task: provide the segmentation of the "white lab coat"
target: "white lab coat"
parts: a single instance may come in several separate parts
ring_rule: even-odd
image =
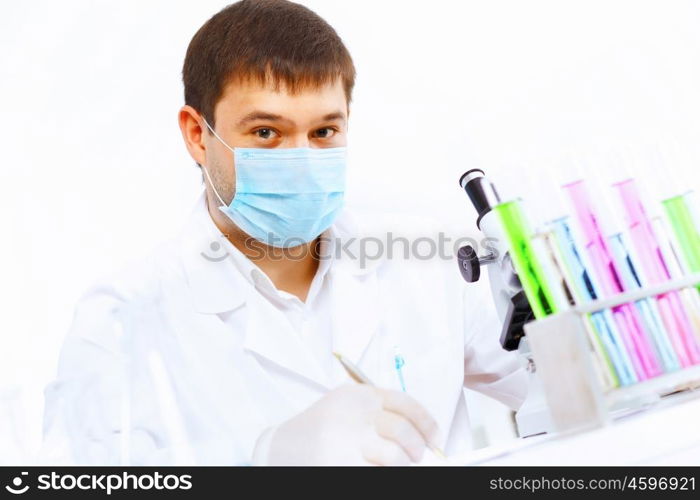
[[[261,307],[262,296],[244,290],[242,274],[222,273],[220,263],[203,258],[221,235],[213,233],[203,196],[180,235],[162,246],[148,258],[95,286],[81,299],[60,356],[57,380],[47,387],[44,427],[46,461],[91,464],[168,464],[193,462],[201,464],[250,464],[257,438],[263,431],[299,413],[331,389],[350,380],[338,364],[332,376],[320,368],[284,317]],[[454,263],[447,272],[442,262],[420,262],[408,270],[405,260],[373,259],[363,268],[357,259],[335,258],[330,269],[333,349],[353,360],[378,386],[400,389],[394,363],[395,345],[405,360],[403,371],[407,392],[425,406],[439,424],[441,444],[448,454],[469,450],[471,437],[463,390],[465,385],[517,409],[527,393],[526,376],[517,357],[501,349],[497,338],[500,330],[489,295],[463,284]],[[348,237],[362,232],[347,212],[335,223],[336,234]]]

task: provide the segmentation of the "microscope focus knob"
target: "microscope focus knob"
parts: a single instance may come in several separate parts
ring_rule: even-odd
[[[470,283],[478,281],[480,274],[480,265],[479,258],[475,249],[468,245],[460,247],[457,254],[458,265],[462,276],[466,281]]]

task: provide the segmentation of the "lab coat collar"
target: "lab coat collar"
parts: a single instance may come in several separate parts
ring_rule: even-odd
[[[202,313],[216,314],[234,310],[251,301],[247,307],[248,317],[245,336],[245,348],[278,365],[325,387],[333,387],[332,377],[324,372],[286,321],[281,318],[262,317],[262,309],[253,302],[264,298],[248,296],[251,285],[228,253],[230,249],[224,243],[221,234],[209,215],[204,195],[201,196],[181,236],[182,259],[195,309]],[[336,252],[329,261],[326,278],[329,282],[327,288],[331,293],[333,348],[357,363],[377,330],[379,315],[379,299],[376,270],[380,261],[374,260],[363,265],[351,250],[348,255]],[[351,215],[343,213],[328,233],[342,242],[355,238],[352,244],[346,248],[356,248],[359,244],[357,235],[358,227]]]
[[[363,220],[359,219],[350,210],[344,209],[338,217],[330,230],[331,242],[330,249],[333,253],[333,268],[340,268],[354,276],[366,276],[375,272],[387,258],[383,254],[380,258],[362,259],[363,246],[362,237],[374,233]]]
[[[181,256],[196,311],[204,313],[219,313],[234,310],[246,302],[246,278],[237,267],[231,254],[232,249],[212,220],[207,207],[205,193],[201,194],[180,236]],[[361,278],[374,273],[383,260],[377,259],[363,261],[360,257],[362,231],[356,219],[345,209],[328,232],[331,239],[331,247],[329,251],[333,252],[329,268]]]
[[[245,293],[246,287],[245,278],[236,267],[225,245],[225,238],[213,222],[207,208],[204,192],[198,200],[187,222],[180,235],[181,258],[195,310],[202,313],[216,314],[233,310],[245,303]]]

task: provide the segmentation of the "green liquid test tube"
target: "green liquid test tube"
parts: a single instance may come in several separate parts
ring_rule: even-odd
[[[700,272],[700,234],[697,225],[697,221],[693,213],[691,192],[664,200],[663,204],[680,247],[686,266],[686,271],[691,273]]]
[[[506,238],[514,268],[520,280],[521,284],[536,318],[540,319],[556,312],[557,308],[554,294],[546,280],[546,273],[535,252],[531,240],[531,234],[521,207],[517,199],[499,204],[493,208],[497,215]]]

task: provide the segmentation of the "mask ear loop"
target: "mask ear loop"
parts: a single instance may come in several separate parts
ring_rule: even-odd
[[[233,152],[234,152],[234,148],[230,147],[215,131],[210,125],[204,117],[202,115],[202,119],[209,130],[220,142]]]
[[[229,206],[222,199],[213,183],[209,173],[207,165],[201,165],[207,179],[215,195],[221,204],[221,206]],[[214,130],[209,124],[206,119],[202,115],[202,119],[206,125],[206,126],[219,141],[233,152],[235,150],[229,146]]]

